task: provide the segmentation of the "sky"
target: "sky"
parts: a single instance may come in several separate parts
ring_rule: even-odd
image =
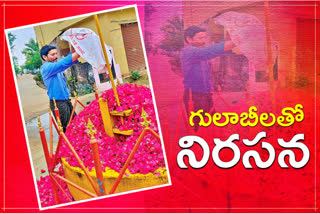
[[[10,32],[15,35],[16,35],[16,39],[14,42],[15,47],[14,48],[11,53],[12,53],[12,55],[17,57],[18,59],[18,63],[19,65],[23,65],[25,62],[25,56],[20,52],[25,48],[25,44],[28,43],[31,38],[33,38],[36,42],[36,36],[33,27],[26,27],[26,28],[14,30],[8,31]]]

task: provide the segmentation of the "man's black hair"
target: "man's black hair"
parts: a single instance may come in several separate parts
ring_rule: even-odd
[[[57,48],[55,46],[47,45],[46,45],[42,47],[40,51],[40,55],[43,60],[45,61],[45,59],[43,59],[42,55],[43,57],[43,55],[47,56],[50,51],[50,50],[55,49]]]
[[[187,37],[192,38],[198,33],[201,32],[206,32],[206,30],[205,29],[198,26],[191,26],[187,28],[184,32],[184,38],[186,42],[187,43],[188,43],[187,38]]]

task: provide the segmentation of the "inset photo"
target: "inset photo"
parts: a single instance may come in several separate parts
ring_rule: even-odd
[[[104,11],[5,30],[9,49],[26,137],[40,208],[40,210],[94,199],[166,186],[171,184],[154,95],[140,25],[137,7],[133,5]]]

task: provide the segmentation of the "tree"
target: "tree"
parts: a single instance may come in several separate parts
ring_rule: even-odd
[[[41,67],[42,63],[39,51],[39,47],[37,42],[32,38],[31,38],[28,43],[25,44],[25,48],[22,51],[22,55],[23,53],[26,57],[26,61],[23,68],[31,70],[38,69]]]
[[[10,48],[12,50],[13,50],[15,46],[14,43],[15,39],[16,41],[16,36],[10,32],[9,31],[8,36]]]
[[[22,72],[20,66],[19,67],[17,60],[18,62],[18,58],[15,56],[12,57],[14,69],[15,70],[15,74],[17,75]]]
[[[154,44],[153,40],[153,36],[151,31],[148,31],[149,27],[148,28],[148,23],[150,23],[152,19],[152,14],[157,11],[156,10],[150,3],[146,3],[145,6],[145,18],[144,16],[145,22],[145,36],[144,34],[145,44],[146,52],[154,55],[157,53],[157,48],[152,44]]]
[[[40,74],[39,68],[41,67],[42,63],[40,55],[38,43],[32,38],[31,38],[28,43],[25,44],[25,48],[22,50],[22,54],[23,54],[26,56],[26,60],[24,65],[24,69],[32,70],[38,70],[36,74],[33,79],[36,81],[37,85],[41,87],[42,86],[44,85],[41,73]]]
[[[180,76],[182,76],[180,61],[180,51],[184,46],[184,25],[183,18],[182,20],[179,16],[175,16],[171,19],[167,20],[168,23],[162,26],[160,29],[164,34],[164,38],[158,46],[158,47],[161,51],[160,53],[169,57],[170,58],[169,63],[171,64],[171,68],[173,72]]]
[[[15,73],[17,76],[21,71],[20,66],[18,64],[18,58],[15,56],[13,54],[13,50],[15,49],[15,45],[14,43],[16,39],[16,35],[12,34],[14,33],[9,32],[8,34],[9,44],[11,51],[11,52],[13,56],[12,55],[12,60]]]

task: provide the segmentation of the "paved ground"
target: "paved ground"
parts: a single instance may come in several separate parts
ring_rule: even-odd
[[[48,100],[49,100],[47,95],[46,90],[39,87],[35,84],[35,80],[33,80],[34,75],[28,74],[23,74],[21,77],[20,74],[17,78],[18,87],[20,96],[20,100],[21,102],[25,120],[28,120],[34,117],[38,114],[41,114],[47,111]]]

